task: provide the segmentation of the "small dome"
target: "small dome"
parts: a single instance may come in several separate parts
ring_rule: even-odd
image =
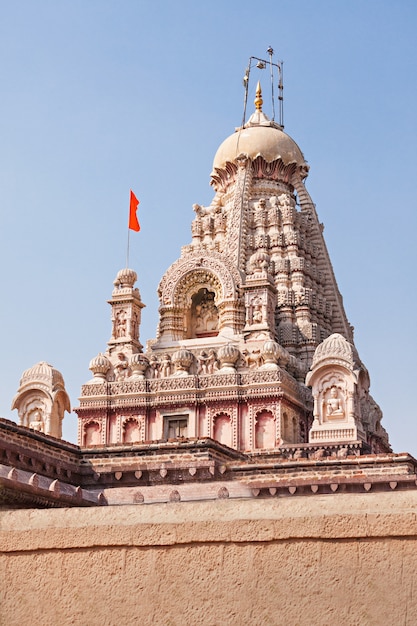
[[[181,348],[175,352],[172,356],[172,360],[178,373],[179,372],[183,372],[187,373],[194,359],[193,354],[188,350],[184,348]]]
[[[43,383],[47,383],[54,388],[58,386],[64,388],[64,382],[62,374],[45,361],[41,361],[27,370],[23,372],[20,382],[20,387],[21,387],[38,382]]]
[[[137,273],[133,270],[128,268],[124,268],[118,272],[113,284],[114,284],[116,288],[132,288],[135,283],[137,279]]]
[[[249,261],[250,265],[253,270],[260,269],[268,269],[270,261],[270,257],[264,250],[259,250],[252,254]]]
[[[350,343],[339,333],[334,333],[325,339],[322,343],[318,345],[313,356],[312,367],[314,368],[318,366],[318,364],[328,360],[338,360],[343,361],[350,365],[351,367],[360,365],[360,360],[356,348]]]
[[[90,361],[89,368],[93,373],[94,375],[101,374],[105,375],[109,371],[111,364],[109,360],[106,356],[100,353]]]
[[[239,350],[232,344],[227,344],[220,347],[218,351],[218,355],[217,355],[221,365],[221,368],[234,368],[235,365],[239,358],[240,354]]]

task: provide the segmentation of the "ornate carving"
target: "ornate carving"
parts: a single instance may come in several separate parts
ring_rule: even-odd
[[[202,349],[198,357],[198,369],[197,373],[201,375],[209,375],[214,373],[218,368],[218,363],[216,353],[212,348],[207,351]]]
[[[118,360],[114,367],[115,375],[115,381],[122,381],[126,379],[126,378],[130,376],[130,371],[129,362],[124,353],[120,352],[118,355]]]
[[[209,256],[194,255],[190,257],[182,258],[175,262],[167,271],[159,284],[158,292],[162,305],[169,305],[182,306],[184,302],[184,294],[189,294],[189,300],[191,296],[189,286],[198,284],[202,286],[214,287],[215,295],[220,300],[233,298],[241,279],[239,272],[231,265],[230,260],[217,253],[211,252]],[[201,276],[197,272],[202,272]],[[194,272],[194,276],[189,275]]]
[[[94,376],[94,381],[98,384],[102,383],[103,380],[106,380],[107,374],[111,368],[111,364],[109,360],[106,356],[100,353],[90,361],[89,368],[92,372]]]
[[[194,360],[194,356],[191,352],[187,350],[182,348],[174,353],[172,357],[172,361],[175,367],[175,376],[188,376],[189,371],[190,367]]]

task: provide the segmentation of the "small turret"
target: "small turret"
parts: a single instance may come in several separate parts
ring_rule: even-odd
[[[18,409],[19,419],[19,424],[58,438],[62,438],[62,422],[65,411],[71,412],[70,400],[65,388],[64,380],[61,373],[43,360],[25,371],[22,375],[18,391],[13,400],[11,409]]]

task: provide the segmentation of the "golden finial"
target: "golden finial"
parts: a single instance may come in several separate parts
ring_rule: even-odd
[[[262,105],[263,103],[262,94],[260,82],[258,81],[256,89],[256,97],[254,102],[255,106],[258,111],[262,111]]]

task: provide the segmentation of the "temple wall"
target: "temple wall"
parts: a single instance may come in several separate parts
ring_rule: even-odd
[[[39,510],[0,510],[0,624],[9,626],[70,624],[107,625],[225,625],[352,625],[417,624],[417,491],[299,496],[262,500],[220,500],[208,502]]]

